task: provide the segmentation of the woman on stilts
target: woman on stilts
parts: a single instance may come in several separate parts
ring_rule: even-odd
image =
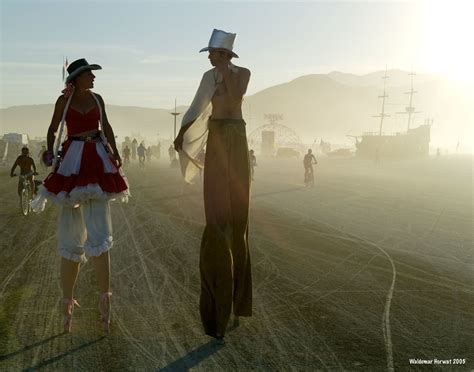
[[[95,76],[91,71],[101,69],[100,65],[90,64],[84,59],[78,59],[70,64],[67,69],[66,88],[57,100],[47,135],[47,150],[44,154],[44,163],[53,166],[53,171],[48,176],[33,203],[33,209],[38,212],[44,210],[47,199],[57,203],[60,207],[57,238],[59,253],[61,257],[61,286],[63,294],[64,332],[70,332],[72,328],[72,318],[74,307],[79,305],[73,294],[81,263],[86,262],[86,255],[91,259],[100,289],[99,304],[100,319],[104,332],[109,333],[111,296],[109,249],[113,246],[112,227],[109,202],[115,198],[127,202],[129,194],[127,181],[121,169],[121,159],[116,146],[114,134],[106,114],[104,101],[100,95],[92,92]],[[65,124],[67,137],[59,149]]]

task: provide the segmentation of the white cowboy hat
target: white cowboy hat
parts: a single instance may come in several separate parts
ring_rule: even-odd
[[[99,65],[95,64],[90,64],[86,61],[87,60],[82,58],[75,61],[69,64],[68,68],[67,66],[68,75],[66,79],[66,84],[67,84],[80,74],[85,71],[92,70],[99,70],[103,68]]]
[[[208,51],[212,49],[223,49],[231,53],[234,58],[239,58],[237,54],[233,52],[233,45],[236,35],[235,33],[229,33],[221,30],[215,29],[213,31],[207,47],[201,49],[200,52]]]

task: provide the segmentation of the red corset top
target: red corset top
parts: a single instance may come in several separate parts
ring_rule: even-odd
[[[83,114],[70,106],[66,115],[66,120],[67,132],[69,136],[73,136],[84,132],[94,130],[98,130],[99,128],[100,113],[97,106]]]

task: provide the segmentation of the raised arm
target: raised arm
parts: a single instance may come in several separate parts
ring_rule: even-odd
[[[245,68],[239,68],[239,73],[232,73],[227,66],[223,67],[219,66],[220,71],[222,72],[223,77],[227,90],[229,96],[233,104],[237,104],[241,103],[244,96],[246,92],[250,78],[250,71]]]

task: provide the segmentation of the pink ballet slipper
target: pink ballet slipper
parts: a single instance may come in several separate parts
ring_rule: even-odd
[[[66,306],[64,310],[64,320],[63,324],[64,328],[64,332],[69,333],[71,332],[72,326],[72,318],[74,307],[75,306],[76,306],[80,307],[79,303],[74,299],[69,299],[65,298],[64,297],[63,302]]]

